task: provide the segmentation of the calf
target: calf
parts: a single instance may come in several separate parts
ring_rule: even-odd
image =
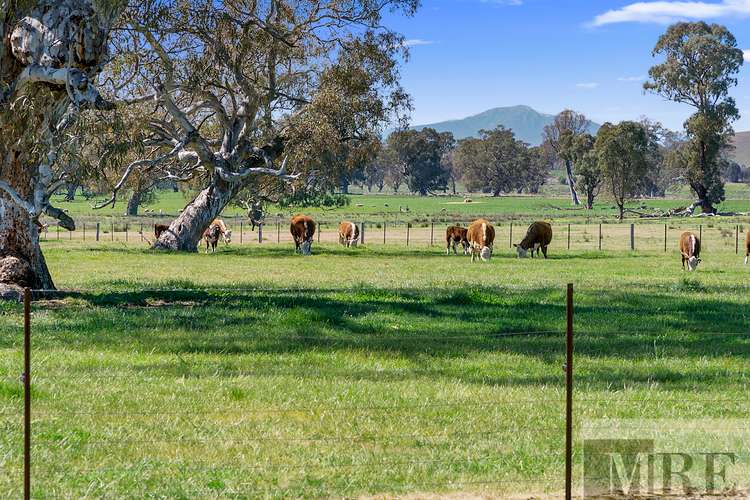
[[[519,244],[515,244],[519,258],[527,258],[530,250],[532,259],[535,253],[539,254],[540,249],[543,254],[545,259],[547,258],[547,249],[552,240],[552,228],[550,224],[542,221],[538,221],[530,225],[524,238]]]
[[[291,220],[290,231],[293,237],[295,244],[295,253],[300,252],[304,255],[311,255],[311,247],[316,228],[316,225],[312,218],[304,215],[297,215]]]
[[[494,227],[486,220],[482,219],[478,219],[471,224],[467,231],[467,238],[470,245],[471,253],[471,260],[473,263],[478,255],[482,261],[489,261],[491,258],[495,235]]]
[[[689,271],[694,271],[698,266],[701,261],[700,257],[701,243],[698,237],[693,232],[684,232],[681,236],[679,244],[680,254],[681,252],[683,271],[685,268],[685,263],[687,262]]]
[[[446,245],[447,243],[446,252],[449,256],[452,247],[454,254],[457,255],[457,245],[460,244],[463,248],[463,255],[468,255],[470,245],[467,237],[468,229],[457,226],[449,226],[446,231]]]
[[[349,247],[356,247],[360,236],[360,232],[358,227],[355,223],[348,221],[344,221],[340,223],[338,231],[340,244]]]
[[[750,256],[750,231],[748,231],[746,237],[746,250],[745,265],[749,264],[748,263],[748,259]]]
[[[209,253],[209,249],[213,253],[215,253],[218,242],[222,235],[220,226],[216,225],[212,223],[212,225],[204,231],[203,238],[206,244],[206,253]]]

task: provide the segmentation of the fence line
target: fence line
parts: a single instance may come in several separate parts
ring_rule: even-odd
[[[686,230],[694,231],[703,240],[703,249],[714,250],[719,247],[739,255],[741,248],[740,235],[745,233],[746,229],[743,224],[715,222],[705,224],[679,219],[665,223],[645,222],[622,222],[602,223],[591,222],[569,223],[552,223],[554,236],[551,246],[553,250],[575,251],[590,250],[668,251],[671,247],[676,251],[680,233]],[[437,223],[432,220],[421,222],[410,222],[381,219],[363,218],[356,222],[360,227],[360,244],[387,245],[420,248],[445,247],[444,228],[456,224],[467,226],[470,220],[454,223]],[[248,237],[244,221],[234,221],[239,229],[233,236],[233,241],[230,245],[290,245],[294,242],[288,230],[283,230],[281,220],[258,224],[256,238]],[[129,238],[129,223],[116,224],[112,223],[109,238],[100,238],[100,223],[96,222],[96,238],[92,243],[108,241],[131,245],[144,246],[145,242],[142,222],[139,238]],[[318,225],[316,243],[338,244],[338,222],[322,221]],[[42,234],[42,240],[69,241],[87,241],[87,227],[84,223],[82,228],[68,234],[68,238],[60,239],[60,233],[67,232],[58,225],[52,225],[50,229],[56,236],[51,239],[46,232]],[[495,224],[498,242],[505,234],[510,248],[522,238],[523,233],[514,235],[514,222]],[[365,232],[371,229],[381,236],[365,239]],[[266,231],[266,226],[275,226],[277,231]],[[149,233],[148,242],[155,238]],[[152,233],[147,226],[146,232]],[[521,225],[524,232],[526,225]]]

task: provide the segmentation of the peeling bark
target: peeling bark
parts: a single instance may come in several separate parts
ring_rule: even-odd
[[[73,220],[50,204],[50,196],[61,181],[54,168],[60,138],[72,122],[81,107],[108,107],[92,83],[106,57],[108,25],[88,0],[44,0],[31,3],[28,11],[7,7],[0,21],[0,32],[9,34],[0,47],[0,289],[27,287],[53,289],[54,284],[39,246],[38,219],[43,213],[59,219],[62,226],[72,230],[75,226]]]

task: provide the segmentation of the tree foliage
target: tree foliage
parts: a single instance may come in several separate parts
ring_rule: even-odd
[[[729,95],[729,90],[737,84],[736,76],[743,63],[743,52],[737,46],[736,39],[724,26],[702,22],[689,23],[683,22],[672,25],[659,39],[653,51],[653,56],[663,56],[665,61],[649,69],[650,79],[645,85],[646,89],[673,101],[691,106],[696,112],[684,123],[689,145],[684,152],[684,170],[687,181],[698,198],[704,212],[714,213],[716,204],[724,200],[724,187],[720,170],[719,159],[733,132],[730,124],[739,117],[735,102]]]
[[[404,165],[404,173],[405,181],[411,191],[422,196],[447,189],[450,176],[450,172],[444,162],[444,157],[454,146],[455,142],[451,133],[439,133],[430,127],[419,131],[413,130],[396,131],[389,136],[388,145],[396,154],[400,164]]]

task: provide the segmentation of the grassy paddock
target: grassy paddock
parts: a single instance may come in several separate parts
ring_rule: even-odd
[[[80,291],[67,297],[34,303],[34,492],[36,497],[286,497],[391,495],[406,492],[558,493],[562,490],[564,423],[564,285],[576,284],[576,430],[591,418],[741,418],[747,416],[750,337],[747,330],[748,272],[731,246],[708,246],[698,273],[682,273],[676,251],[554,251],[550,260],[516,260],[503,248],[489,264],[471,264],[467,258],[442,256],[442,249],[388,245],[347,250],[331,244],[316,246],[313,258],[294,257],[287,246],[233,246],[215,255],[166,255],[124,245],[47,242],[44,249],[59,286]],[[0,312],[0,491],[17,498],[21,487],[21,321],[19,305],[3,303]],[[538,336],[501,336],[510,332],[549,332]],[[581,449],[577,441],[575,453],[580,477]]]

